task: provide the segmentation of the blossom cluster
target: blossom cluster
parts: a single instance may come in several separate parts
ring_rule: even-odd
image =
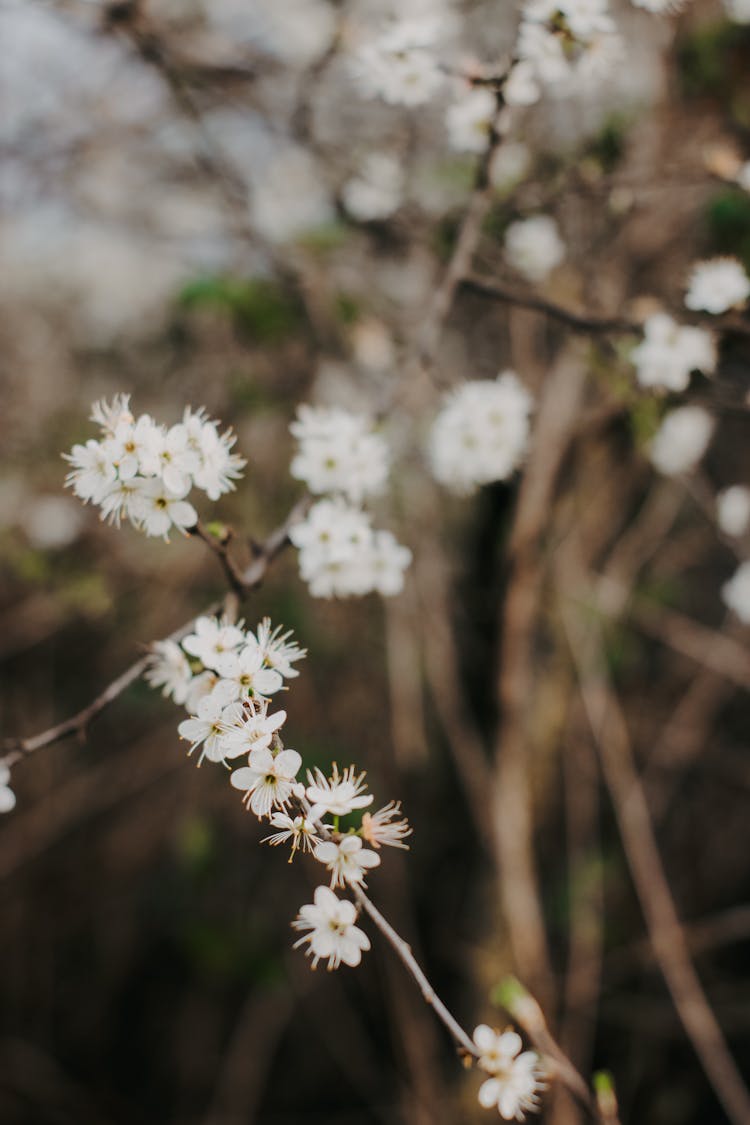
[[[359,506],[364,497],[380,494],[386,485],[389,467],[388,450],[383,438],[374,432],[366,418],[341,409],[314,408],[303,404],[290,428],[298,443],[298,450],[291,464],[291,474],[306,483],[312,493],[327,495],[311,507],[307,516],[290,530],[290,539],[299,550],[300,571],[314,597],[357,596],[375,591],[386,597],[397,594],[403,588],[404,572],[411,560],[411,551],[397,542],[390,531],[372,529],[370,515]]]
[[[468,494],[483,484],[508,479],[520,464],[525,454],[529,439],[532,398],[513,371],[505,371],[495,380],[468,381],[448,394],[433,425],[430,437],[429,452],[432,470],[437,480],[458,494]]]
[[[15,794],[10,786],[10,778],[11,776],[9,767],[0,762],[0,814],[11,812],[15,808],[16,800]]]
[[[73,446],[71,453],[63,455],[71,467],[65,482],[81,500],[99,505],[103,519],[119,527],[123,517],[148,536],[159,536],[167,539],[173,527],[184,533],[198,522],[197,512],[187,498],[193,487],[202,489],[212,501],[233,488],[246,462],[231,450],[236,439],[230,430],[220,433],[218,423],[208,417],[204,410],[185,409],[182,421],[168,428],[158,423],[147,413],[135,418],[130,409],[130,395],[118,394],[110,403],[102,399],[93,405],[91,419],[99,424],[102,436]]]
[[[145,678],[191,713],[178,727],[179,735],[190,743],[189,754],[201,747],[199,761],[222,763],[229,772],[230,785],[242,793],[244,805],[273,830],[263,840],[273,846],[291,845],[291,859],[297,851],[310,854],[328,873],[329,885],[316,888],[313,903],[302,907],[293,926],[303,934],[294,945],[306,947],[314,968],[322,958],[331,970],[341,964],[358,965],[363,951],[369,949],[369,939],[355,924],[358,910],[350,900],[337,898],[334,889],[364,889],[367,872],[380,865],[380,850],[384,845],[403,849],[412,829],[401,815],[401,803],[392,801],[374,813],[368,812],[374,798],[367,790],[365,776],[352,765],[340,771],[335,762],[329,775],[318,767],[307,771],[306,784],[298,779],[303,759],[295,749],[285,748],[278,734],[286,719],[285,711],[270,712],[271,697],[299,673],[293,666],[306,652],[265,618],[254,633],[223,618],[201,617],[195,621],[194,631],[179,641],[156,642]],[[360,815],[360,825],[340,832],[340,819]]]
[[[695,326],[680,326],[667,313],[657,313],[648,318],[644,326],[644,339],[633,351],[630,358],[636,367],[638,381],[641,386],[675,392],[687,390],[691,372],[698,370],[709,376],[715,370],[717,359],[716,345],[711,333]]]
[[[624,47],[615,23],[608,11],[607,0],[525,0],[516,48],[517,69],[523,68],[523,77],[527,85],[536,81],[540,87],[551,87],[557,93],[588,86],[603,79],[611,69],[622,61]]]
[[[473,1039],[477,1054],[477,1066],[491,1076],[483,1082],[478,1092],[479,1103],[485,1108],[496,1108],[501,1118],[508,1121],[523,1120],[525,1113],[536,1111],[539,1105],[539,1094],[545,1085],[542,1078],[540,1057],[534,1051],[522,1051],[522,1040],[516,1032],[510,1029],[501,1032],[494,1030],[484,1023],[474,1030]]]

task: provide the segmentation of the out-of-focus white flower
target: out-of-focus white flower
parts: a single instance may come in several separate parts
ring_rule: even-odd
[[[347,835],[337,842],[331,841],[324,841],[318,844],[314,853],[316,859],[327,867],[331,874],[331,888],[343,887],[347,884],[365,886],[365,875],[368,870],[381,864],[380,858],[375,851],[364,848],[362,839],[354,835]]]
[[[615,24],[608,12],[606,0],[528,0],[524,5],[516,49],[517,58],[532,69],[534,77],[544,84],[552,86],[557,93],[573,93],[600,83],[608,78],[612,67],[622,59],[624,48]],[[523,83],[532,95],[531,76]]]
[[[503,1120],[523,1120],[525,1113],[535,1111],[539,1104],[539,1094],[544,1085],[540,1077],[540,1057],[533,1051],[522,1052],[522,1041],[519,1035],[510,1029],[501,1033],[483,1024],[475,1029],[473,1039],[479,1055],[478,1066],[492,1076],[483,1083],[478,1092],[479,1103],[485,1108],[497,1108]]]
[[[314,893],[314,904],[302,905],[298,916],[292,924],[293,928],[300,931],[306,930],[311,931],[295,942],[295,948],[308,943],[306,952],[312,956],[312,967],[315,968],[321,959],[327,960],[329,970],[338,968],[341,963],[354,967],[360,963],[362,952],[370,949],[370,941],[366,934],[355,925],[357,914],[354,904],[347,900],[340,900],[327,886],[319,886]]]
[[[369,588],[385,597],[395,596],[402,591],[404,584],[404,575],[412,560],[412,551],[398,542],[393,534],[386,530],[378,530],[373,533],[367,556],[362,565],[368,564],[370,573]]]
[[[475,88],[463,93],[459,100],[453,103],[446,111],[446,125],[450,145],[454,150],[479,153],[483,152],[489,144],[493,125],[498,112],[496,97],[489,89]]]
[[[722,588],[722,598],[727,607],[738,617],[743,624],[750,624],[750,561],[745,561],[738,568],[732,577]]]
[[[717,520],[721,531],[730,536],[737,537],[744,535],[750,525],[750,488],[742,485],[734,485],[721,492],[717,498]]]
[[[736,176],[736,181],[738,185],[746,191],[750,193],[750,161],[746,161],[740,168]],[[749,12],[750,10],[750,3],[749,5]]]
[[[541,90],[536,78],[536,74],[533,62],[526,60],[522,60],[513,66],[503,88],[504,101],[510,106],[524,107],[536,104],[541,95]]]
[[[262,3],[250,3],[246,0],[206,0],[205,12],[211,27],[225,36],[230,46],[247,45],[266,51],[292,65],[300,67],[308,66],[323,55],[332,42],[336,27],[336,14],[334,6],[325,0],[284,0],[280,4]]]
[[[492,161],[490,172],[490,179],[494,186],[500,189],[506,190],[514,186],[524,179],[531,165],[531,154],[528,148],[523,142],[505,141],[498,149]]]
[[[711,333],[700,328],[689,326],[679,326],[667,313],[657,313],[648,318],[644,325],[644,339],[633,351],[630,358],[636,367],[638,382],[645,387],[654,387],[679,392],[687,388],[691,371],[699,370],[708,375],[714,371],[717,359],[715,342]]]
[[[405,838],[412,834],[412,830],[407,820],[401,816],[401,802],[392,801],[372,814],[365,812],[362,818],[361,832],[363,839],[377,849],[384,845],[408,850],[409,846],[403,842]]]
[[[337,408],[319,408],[303,405],[298,410],[297,420],[290,425],[290,430],[298,441],[299,449],[291,464],[290,471],[295,478],[304,481],[313,493],[340,493],[356,503],[369,495],[376,495],[382,492],[388,476],[389,462],[388,448],[383,438],[372,430],[370,421],[365,417]]]
[[[321,179],[312,156],[303,148],[290,146],[274,155],[265,165],[255,181],[252,192],[252,218],[259,231],[273,242],[284,242],[292,240],[331,221],[333,217],[333,210],[328,192]]]
[[[750,0],[724,0],[724,7],[727,15],[730,20],[737,23],[750,23]]]
[[[292,846],[291,860],[297,850],[312,852],[315,847],[320,841],[315,825],[311,820],[303,816],[297,816],[293,818],[284,813],[276,812],[270,818],[270,825],[277,829],[261,842],[269,842],[273,847],[291,841]]]
[[[70,498],[50,495],[33,498],[21,513],[20,522],[32,546],[41,550],[59,550],[71,544],[81,532],[84,520],[83,514],[79,506]]]
[[[295,750],[285,749],[274,755],[270,749],[255,750],[250,754],[248,766],[233,771],[230,777],[232,786],[244,792],[243,802],[260,818],[269,816],[273,808],[284,810],[292,796],[295,788],[295,779],[302,763],[301,757]]]
[[[16,798],[14,793],[9,784],[11,775],[8,767],[0,762],[0,814],[7,813],[13,810],[16,804]]]
[[[680,11],[686,4],[688,0],[631,0],[634,5],[654,14],[674,14]]]
[[[556,222],[551,216],[539,215],[510,224],[506,232],[504,250],[509,264],[531,282],[537,284],[543,281],[548,275],[565,258],[565,246],[560,237]]]
[[[218,659],[227,652],[233,652],[245,643],[245,634],[239,626],[231,624],[223,618],[219,619],[202,616],[195,621],[194,631],[183,639],[182,646],[188,653],[198,658],[205,668],[216,670]]]
[[[713,433],[715,424],[713,419],[703,408],[696,406],[684,406],[669,412],[665,417],[651,444],[650,455],[651,462],[657,470],[666,475],[675,475],[690,471],[699,461],[705,452]]]
[[[391,154],[382,152],[374,152],[367,155],[356,175],[347,181],[343,187],[341,197],[346,210],[356,219],[363,222],[385,219],[394,213],[401,204],[403,196],[404,173],[402,165],[396,157]]]
[[[685,304],[689,309],[706,311],[713,314],[719,314],[725,312],[731,308],[743,305],[750,295],[750,281],[742,265],[735,257],[719,257],[711,260],[699,262],[693,267],[688,280],[688,288],[685,298]]]
[[[531,397],[513,372],[504,372],[495,380],[470,381],[449,393],[433,425],[430,438],[429,453],[432,470],[437,480],[459,494],[468,494],[481,485],[508,478],[519,465],[526,451],[530,427]]]
[[[162,688],[162,695],[173,699],[176,704],[185,704],[192,679],[191,667],[181,647],[174,640],[156,641],[152,646],[152,653],[144,679],[154,688]]]
[[[363,94],[369,97],[378,97],[393,105],[419,106],[429,101],[445,80],[436,53],[440,32],[439,20],[426,16],[394,21],[377,36],[361,44],[351,59],[351,69]]]
[[[308,769],[307,775],[308,785],[305,795],[312,806],[308,816],[315,821],[325,814],[344,816],[355,810],[369,806],[373,800],[373,796],[366,793],[365,772],[357,774],[355,766],[346,767],[340,775],[338,767],[334,762],[331,777],[327,777],[317,766],[312,774]]]
[[[117,479],[117,471],[109,451],[104,444],[90,438],[85,445],[77,444],[73,446],[71,453],[62,455],[72,467],[65,480],[66,486],[70,486],[78,497],[85,502],[91,501],[96,504],[100,503]]]

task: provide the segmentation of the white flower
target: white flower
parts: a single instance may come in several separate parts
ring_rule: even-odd
[[[16,802],[15,794],[10,786],[10,769],[5,765],[0,762],[0,814],[7,813],[11,811],[15,808]]]
[[[362,837],[376,849],[384,845],[408,850],[409,846],[402,841],[413,832],[406,819],[401,817],[401,803],[392,801],[371,815],[368,811],[363,814],[361,829]]]
[[[490,176],[492,184],[501,189],[507,190],[522,180],[526,176],[531,164],[531,154],[527,146],[521,142],[506,141],[500,146],[495,155],[490,168]]]
[[[381,152],[371,152],[364,160],[357,174],[346,182],[341,193],[343,203],[347,211],[356,219],[363,222],[385,219],[395,212],[401,204],[403,193],[404,172],[401,162],[393,155]]]
[[[291,476],[306,482],[311,491],[315,494],[337,492],[357,503],[367,496],[381,493],[386,483],[389,466],[388,448],[382,437],[372,431],[371,424],[365,416],[354,414],[339,408],[316,408],[302,404],[298,411],[297,420],[290,425],[291,432],[298,440],[299,450],[290,467]]]
[[[264,664],[275,670],[286,679],[298,677],[299,671],[292,665],[307,655],[307,650],[301,648],[294,642],[289,641],[293,631],[282,633],[283,625],[273,628],[269,618],[265,616],[258,626],[256,632],[256,642],[263,658]]]
[[[308,787],[305,794],[312,807],[308,815],[314,820],[327,813],[336,816],[343,816],[357,809],[364,808],[371,804],[374,798],[364,792],[366,788],[365,773],[357,774],[353,765],[344,769],[340,775],[337,766],[334,762],[330,779],[316,766],[314,773],[307,772]]]
[[[194,471],[195,485],[205,491],[209,499],[214,501],[227,492],[235,489],[234,481],[242,476],[242,471],[247,461],[239,455],[230,451],[237,438],[230,429],[219,435],[217,423],[204,420],[198,436],[198,466]],[[183,424],[188,430],[188,442],[193,441],[188,424],[184,420]]]
[[[225,734],[221,742],[224,759],[233,759],[242,755],[247,755],[256,750],[269,748],[276,733],[286,720],[286,712],[282,710],[269,715],[267,713],[267,705],[265,701],[260,711],[250,711],[241,707],[234,722],[225,726]]]
[[[737,23],[750,23],[750,0],[724,0],[724,7],[729,19]]]
[[[111,451],[106,445],[90,438],[85,445],[78,444],[74,445],[70,454],[62,454],[73,468],[65,477],[65,485],[71,487],[76,495],[85,502],[91,501],[96,504],[100,503],[117,480],[117,473]]]
[[[193,483],[192,476],[199,466],[198,456],[188,443],[188,434],[184,426],[178,424],[167,430],[163,427],[153,426],[147,429],[143,436],[138,457],[140,469],[144,476],[159,476],[167,490],[179,497],[184,497],[189,491]],[[136,430],[142,424],[140,418]]]
[[[505,256],[509,263],[531,283],[540,283],[565,257],[565,246],[560,237],[555,220],[548,216],[540,215],[524,220],[520,220],[510,224],[505,234]]]
[[[312,852],[321,839],[316,833],[314,822],[303,816],[297,816],[293,818],[284,813],[276,812],[270,818],[270,824],[277,830],[264,838],[262,842],[269,842],[273,847],[291,841],[292,847],[290,862],[297,850]]]
[[[129,481],[141,471],[146,475],[152,475],[143,467],[144,459],[148,459],[150,448],[163,437],[164,430],[147,414],[141,415],[135,423],[130,415],[126,414],[117,421],[108,444],[114,462],[117,468],[120,481]],[[158,463],[153,470],[154,476],[158,471]]]
[[[644,325],[644,340],[631,352],[631,361],[636,365],[638,382],[645,387],[656,387],[678,392],[687,388],[691,371],[698,369],[709,375],[714,371],[717,359],[715,341],[710,333],[697,327],[680,326],[666,313],[658,313],[648,318]]]
[[[744,535],[750,525],[750,488],[742,485],[734,485],[722,492],[717,498],[717,518],[720,529],[727,535],[737,537]]]
[[[438,481],[460,494],[468,494],[480,485],[508,478],[519,465],[525,453],[529,436],[529,417],[532,405],[531,397],[513,372],[504,372],[495,381],[483,380],[467,382],[448,394],[432,428],[429,450],[432,471]]]
[[[743,305],[750,294],[750,279],[739,261],[731,257],[720,257],[697,263],[693,268],[688,280],[688,290],[685,297],[685,306],[693,310],[703,310],[713,314],[719,314],[725,312],[731,308]]]
[[[293,795],[296,775],[302,764],[301,756],[295,750],[285,749],[274,755],[270,749],[255,750],[250,754],[248,766],[233,771],[230,777],[230,781],[233,787],[244,792],[243,802],[260,818],[270,815],[271,810],[275,807],[283,810]]]
[[[381,861],[376,852],[363,847],[362,839],[354,835],[347,835],[337,842],[327,840],[318,844],[314,851],[315,858],[326,866],[331,873],[331,888],[343,887],[347,884],[365,886],[365,875],[368,870],[379,865]]]
[[[412,553],[410,549],[398,543],[392,533],[385,529],[374,532],[369,550],[370,588],[385,597],[397,595],[404,588],[404,573],[412,561]]]
[[[524,6],[516,49],[516,57],[532,69],[533,75],[543,83],[553,86],[557,93],[579,93],[607,79],[616,65],[622,63],[624,48],[614,22],[608,12],[606,0],[528,0]],[[532,77],[526,80],[530,98]]]
[[[138,479],[139,488],[129,501],[129,513],[132,519],[148,536],[161,537],[168,541],[168,533],[174,526],[185,535],[188,528],[194,527],[198,520],[197,513],[191,504],[184,499],[187,489],[183,492],[176,493],[169,489],[160,477]]]
[[[750,624],[750,561],[745,561],[738,568],[734,575],[722,588],[722,599],[729,609],[734,612],[743,624]]]
[[[538,1094],[544,1085],[540,1078],[540,1059],[534,1051],[521,1052],[522,1044],[520,1036],[511,1030],[500,1033],[485,1025],[479,1025],[474,1032],[473,1039],[479,1053],[478,1066],[493,1076],[483,1083],[478,1092],[479,1103],[485,1108],[496,1108],[504,1120],[524,1120],[525,1113],[535,1111],[539,1104]]]
[[[225,736],[227,727],[236,716],[233,704],[228,704],[226,700],[212,693],[198,702],[197,713],[179,724],[178,735],[191,743],[189,754],[202,744],[203,748],[198,761],[199,766],[206,757],[209,761],[220,762],[224,760],[222,742]],[[227,714],[228,706],[234,709]]]
[[[185,708],[189,714],[193,715],[197,713],[200,702],[211,695],[220,682],[220,678],[214,670],[206,670],[192,677],[185,701]]]
[[[740,168],[736,176],[736,181],[738,185],[746,191],[750,193],[750,161],[746,161]],[[748,7],[750,12],[750,4],[749,2]]]
[[[655,14],[673,14],[679,11],[685,6],[686,0],[631,0],[634,5]]]
[[[371,550],[373,535],[368,516],[339,497],[333,500],[323,500],[312,506],[306,519],[295,525],[289,533],[290,540],[299,550],[299,562],[301,577],[308,583],[313,596],[320,597],[363,595],[372,589]]]
[[[379,97],[393,105],[417,106],[425,104],[442,85],[444,77],[434,52],[439,30],[438,21],[428,17],[421,19],[409,19],[395,21],[378,36],[360,46],[351,60],[351,70],[359,82],[361,92],[367,97]]]
[[[308,943],[307,953],[312,956],[312,967],[315,968],[321,959],[328,960],[328,970],[338,968],[342,962],[353,967],[360,963],[362,952],[370,949],[370,941],[366,934],[354,925],[358,914],[353,903],[347,900],[340,900],[328,887],[320,886],[314,891],[314,904],[302,905],[298,916],[292,924],[294,929],[311,931],[295,942],[295,948]]]
[[[715,422],[703,408],[696,406],[686,406],[675,409],[666,415],[651,444],[650,459],[655,468],[666,475],[675,475],[689,471],[695,466],[704,454],[713,433]]]
[[[171,640],[153,642],[149,667],[145,674],[146,681],[154,688],[161,687],[163,696],[172,698],[176,704],[185,704],[192,679],[192,674],[189,662],[180,646]]]
[[[535,68],[531,62],[522,60],[513,66],[503,88],[504,101],[507,105],[522,107],[533,105],[538,101],[541,95],[541,91],[535,76]]]
[[[245,643],[245,634],[241,628],[228,622],[223,618],[219,619],[200,616],[195,623],[195,631],[184,638],[181,644],[185,651],[199,659],[205,668],[216,670],[218,659],[224,654],[235,651]]]
[[[98,424],[104,432],[105,436],[112,436],[121,424],[133,424],[134,418],[130,409],[130,395],[122,393],[115,394],[111,403],[104,398],[95,401],[91,408],[90,419]]]
[[[119,528],[123,517],[127,519],[136,526],[133,503],[141,488],[142,477],[132,477],[128,479],[119,479],[111,485],[109,490],[100,502],[101,513],[100,518]]]
[[[236,698],[243,699],[268,696],[283,688],[283,679],[278,671],[263,666],[264,658],[256,643],[246,644],[239,652],[228,652],[217,657],[216,668],[223,680],[233,685]]]
[[[493,125],[498,112],[496,97],[489,89],[475,88],[466,93],[446,110],[446,126],[451,147],[456,150],[479,153],[484,152],[489,143]]]

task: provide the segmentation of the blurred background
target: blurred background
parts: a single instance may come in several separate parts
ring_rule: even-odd
[[[88,408],[98,396],[131,392],[135,409],[171,424],[189,403],[234,426],[249,467],[236,492],[200,512],[262,540],[302,493],[287,471],[293,448],[288,426],[300,401],[379,411],[397,465],[376,517],[415,552],[405,592],[395,599],[312,600],[288,551],[241,610],[250,626],[268,614],[310,651],[286,698],[287,738],[308,765],[357,762],[381,803],[400,797],[414,829],[410,852],[389,854],[369,882],[374,898],[412,945],[439,992],[466,1027],[507,1022],[490,998],[500,979],[516,971],[543,1002],[548,1021],[582,1072],[611,1071],[624,1124],[716,1125],[727,1120],[685,1034],[657,964],[584,707],[564,603],[597,622],[599,645],[589,655],[619,698],[667,876],[702,983],[740,1069],[750,1070],[747,637],[718,596],[738,561],[712,516],[716,492],[748,477],[749,336],[726,336],[715,380],[694,380],[688,397],[716,413],[718,435],[692,484],[656,476],[643,453],[665,403],[636,389],[626,341],[578,335],[543,315],[460,290],[445,324],[432,379],[405,381],[404,355],[454,246],[478,157],[449,149],[442,101],[411,111],[362,98],[346,65],[347,43],[391,11],[376,0],[122,0],[0,0],[0,297],[2,477],[0,481],[0,730],[5,738],[42,731],[85,705],[130,662],[223,594],[221,570],[200,542],[173,536],[170,545],[106,525],[64,490],[62,452],[93,434]],[[262,831],[217,770],[196,769],[176,735],[180,711],[139,681],[93,723],[86,741],[51,745],[12,771],[18,809],[0,821],[0,1121],[5,1125],[461,1123],[488,1120],[447,1036],[378,935],[359,971],[315,972],[291,943],[290,922],[318,879],[311,861],[258,846]],[[539,210],[556,217],[567,255],[544,289],[549,300],[602,315],[635,315],[655,298],[679,309],[686,271],[695,258],[730,252],[750,266],[750,195],[721,176],[726,161],[750,159],[750,28],[701,0],[676,17],[660,18],[623,3],[613,11],[627,42],[627,61],[596,96],[550,100],[520,115],[491,170],[494,195],[474,264],[484,275],[515,284],[501,250],[509,223]],[[449,498],[429,479],[423,450],[442,387],[515,368],[540,404],[553,393],[570,408],[547,473],[536,460],[544,503],[519,561],[509,553],[520,482],[487,487],[470,499]],[[482,789],[499,778],[507,817],[526,815],[547,950],[521,964]],[[518,16],[509,4],[466,1],[436,6],[469,65],[509,55]],[[345,190],[374,150],[394,155],[403,173],[390,214],[369,221]],[[587,1120],[557,1087],[539,1118],[555,1125]],[[521,586],[527,608],[521,626],[505,612]],[[523,682],[507,684],[516,650]]]

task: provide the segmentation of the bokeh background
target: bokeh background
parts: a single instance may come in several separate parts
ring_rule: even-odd
[[[717,490],[748,478],[749,337],[726,338],[718,377],[690,388],[718,417],[719,433],[693,485],[657,478],[642,452],[665,403],[636,390],[624,343],[575,336],[543,316],[459,291],[441,340],[434,379],[405,385],[403,357],[451,250],[469,193],[476,158],[449,151],[440,103],[411,113],[360,98],[345,64],[345,30],[387,13],[378,2],[180,0],[0,2],[0,111],[2,474],[0,486],[0,721],[3,737],[32,734],[78,710],[145,649],[222,595],[220,568],[196,540],[162,542],[106,526],[64,491],[61,452],[90,435],[89,406],[98,396],[130,391],[135,408],[170,423],[191,403],[234,426],[249,467],[236,493],[200,513],[262,540],[302,493],[288,473],[295,405],[311,399],[381,412],[397,465],[377,515],[416,556],[404,595],[392,601],[315,602],[286,553],[242,611],[251,625],[267,614],[293,630],[310,654],[287,697],[287,738],[309,765],[358,762],[383,801],[400,796],[414,828],[410,853],[390,854],[370,881],[374,898],[412,944],[440,993],[466,1026],[507,1019],[490,1001],[495,984],[518,967],[501,901],[492,832],[471,796],[477,764],[496,776],[510,724],[521,735],[550,972],[526,983],[543,998],[548,1019],[583,1072],[612,1071],[623,1125],[718,1125],[726,1119],[685,1035],[654,959],[610,798],[599,771],[559,610],[559,560],[578,558],[577,598],[602,626],[601,660],[621,700],[666,871],[707,994],[741,1069],[750,1065],[747,635],[727,614],[718,592],[737,564],[712,515]],[[0,822],[0,1120],[4,1125],[465,1123],[490,1119],[447,1037],[378,936],[360,970],[312,974],[288,926],[317,879],[311,862],[258,846],[262,831],[217,770],[194,768],[176,734],[179,711],[140,682],[93,723],[86,742],[50,746],[13,770],[18,809]],[[546,293],[566,306],[616,315],[653,296],[678,307],[686,270],[696,257],[731,252],[750,264],[750,196],[716,174],[723,158],[750,157],[750,29],[703,0],[668,20],[619,4],[615,13],[628,38],[628,62],[597,97],[553,101],[521,117],[493,174],[496,194],[474,265],[486,275],[512,281],[502,254],[502,234],[514,218],[541,210],[556,216],[568,250]],[[533,605],[525,695],[510,717],[497,702],[518,481],[457,501],[430,484],[423,449],[442,386],[514,367],[541,400],[561,363],[586,372],[533,545]],[[401,205],[386,222],[359,223],[341,206],[341,188],[373,147],[396,153],[406,173]],[[517,13],[499,0],[450,5],[466,53],[489,61],[511,50]],[[540,1119],[560,1125],[586,1120],[568,1097],[553,1089]]]

